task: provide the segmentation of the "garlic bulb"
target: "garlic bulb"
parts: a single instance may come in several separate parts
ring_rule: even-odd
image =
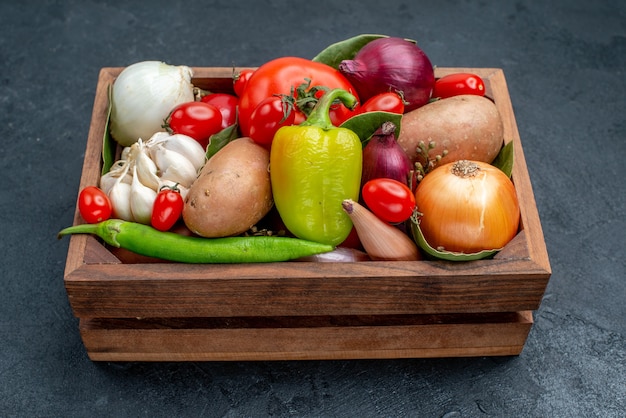
[[[112,110],[110,122],[111,135],[121,146],[129,146],[141,138],[150,138],[156,132],[163,131],[162,124],[174,107],[182,103],[194,101],[193,86],[191,82],[192,70],[186,66],[175,66],[157,61],[144,61],[130,65],[123,70],[113,84],[112,93]]]
[[[152,208],[158,192],[164,186],[177,187],[184,198],[206,160],[205,150],[194,139],[184,135],[170,135],[164,132],[160,132],[153,135],[148,141],[138,140],[130,146],[124,148],[120,160],[115,162],[109,172],[103,175],[100,180],[100,186],[111,199],[115,218],[149,224],[151,220]]]

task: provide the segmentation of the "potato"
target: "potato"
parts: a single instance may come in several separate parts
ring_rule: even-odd
[[[430,160],[447,150],[447,155],[443,157],[437,165],[464,159],[491,163],[499,152],[503,144],[503,124],[500,114],[492,101],[484,97],[473,95],[460,95],[432,102],[408,113],[403,116],[400,133],[397,142],[405,151],[412,162],[419,162],[423,165],[427,162],[416,151],[421,140],[427,145],[432,140],[436,145],[429,153]]]
[[[273,205],[269,169],[269,151],[245,136],[230,142],[209,159],[190,188],[185,200],[183,219],[186,226],[193,232],[201,236],[214,238],[238,235],[251,228],[269,212]]]

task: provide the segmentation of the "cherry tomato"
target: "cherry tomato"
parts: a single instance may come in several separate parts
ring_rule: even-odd
[[[394,92],[386,92],[375,95],[362,104],[357,113],[363,113],[373,111],[381,111],[399,114],[403,114],[405,109],[405,104],[401,96]]]
[[[218,108],[218,109],[222,115],[222,123],[221,128],[223,129],[232,125],[236,122],[237,108],[239,100],[237,96],[231,94],[221,93],[213,93],[202,97],[201,101],[212,105]]]
[[[485,86],[482,78],[475,74],[469,73],[455,73],[440,78],[436,80],[432,95],[433,98],[446,98],[459,95],[468,94],[484,96],[485,92]]]
[[[277,94],[291,95],[300,86],[310,81],[309,88],[323,86],[330,89],[339,88],[346,90],[356,96],[356,91],[349,81],[336,69],[325,64],[302,58],[294,57],[281,57],[268,62],[259,67],[250,78],[240,98],[239,111],[239,120],[241,131],[244,136],[250,136],[251,115],[260,102],[268,97]],[[330,111],[332,123],[340,123],[353,114],[343,105],[339,105]]]
[[[251,114],[249,130],[249,137],[259,144],[269,147],[273,141],[274,135],[279,128],[283,126],[288,126],[294,124],[295,112],[293,106],[288,100],[279,96],[271,96],[260,102],[260,103]]]
[[[415,208],[415,196],[406,185],[396,180],[387,178],[376,178],[365,183],[362,189],[362,196],[364,201],[370,210],[381,219],[390,223],[398,223],[406,221],[412,214]]]
[[[184,206],[184,202],[179,190],[175,185],[174,187],[164,186],[158,193],[153,206],[151,221],[151,225],[156,229],[162,231],[166,231],[172,228],[180,218]]]
[[[79,193],[78,204],[79,212],[82,218],[88,223],[97,223],[109,219],[112,214],[112,205],[109,198],[100,188],[93,186],[87,186]]]
[[[233,80],[233,88],[235,93],[237,97],[241,97],[247,83],[254,72],[254,69],[243,69],[238,74],[234,75]]]
[[[201,102],[195,101],[183,103],[175,107],[167,119],[167,125],[172,132],[176,134],[183,134],[192,137],[204,147],[208,145],[210,136],[222,130],[222,115],[219,109],[215,105]]]

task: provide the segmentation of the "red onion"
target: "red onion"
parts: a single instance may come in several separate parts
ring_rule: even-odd
[[[377,94],[389,91],[397,91],[402,93],[406,103],[405,112],[415,109],[427,103],[434,87],[435,80],[433,67],[427,55],[414,43],[401,38],[388,37],[374,40],[365,45],[355,56],[353,60],[344,60],[339,64],[339,69],[352,84],[363,102]]]
[[[408,186],[408,178],[411,168],[411,163],[406,153],[397,142],[395,136],[396,125],[392,122],[385,122],[373,135],[363,150],[363,169],[362,173],[361,188],[368,181],[377,178],[389,178],[397,180]]]

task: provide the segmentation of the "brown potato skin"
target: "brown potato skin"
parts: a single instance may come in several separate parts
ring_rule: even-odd
[[[248,138],[243,136],[230,142],[209,159],[190,188],[186,198],[183,210],[183,222],[193,233],[205,237],[213,238],[239,235],[252,227],[268,213],[273,205],[269,169],[269,151]]]
[[[493,102],[485,97],[473,95],[460,95],[435,101],[405,114],[402,119],[401,129],[397,141],[399,145],[403,148],[413,163],[418,162],[425,166],[426,162],[416,151],[421,140],[428,145],[430,141],[434,141],[436,145],[429,153],[430,160],[447,150],[447,154],[436,165],[464,159],[491,163],[498,154],[503,144],[503,123],[499,112]]]

